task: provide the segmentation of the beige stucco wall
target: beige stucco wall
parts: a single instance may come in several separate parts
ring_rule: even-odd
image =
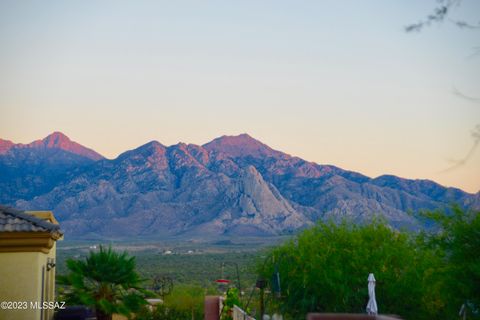
[[[42,302],[42,269],[44,273],[43,301],[54,301],[55,279],[55,267],[47,272],[47,258],[55,258],[55,243],[48,254],[37,252],[0,252],[0,301],[27,302],[27,309],[23,310],[10,310],[0,309],[0,319],[5,320],[50,320],[53,316],[53,310],[43,310],[31,308],[30,302]]]

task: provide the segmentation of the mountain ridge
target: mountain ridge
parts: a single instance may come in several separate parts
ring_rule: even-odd
[[[151,141],[136,148],[124,152],[114,159],[100,159],[95,161],[84,157],[73,166],[66,166],[62,174],[46,186],[25,194],[19,193],[10,198],[0,194],[0,201],[25,209],[39,210],[43,209],[54,210],[63,227],[73,236],[98,235],[110,237],[195,234],[224,235],[273,235],[291,233],[313,224],[319,219],[348,220],[361,223],[380,215],[394,227],[422,228],[421,222],[408,212],[426,209],[444,208],[453,203],[472,208],[480,208],[480,193],[474,195],[455,188],[447,188],[429,180],[409,180],[390,175],[384,175],[374,178],[333,166],[316,164],[275,150],[246,134],[236,136],[223,136],[203,145],[179,143],[167,147],[157,141]],[[47,173],[63,162],[41,162],[35,163]],[[1,190],[16,190],[4,179],[0,179],[0,186],[9,187]],[[20,175],[16,179],[27,185],[31,175]],[[6,160],[14,161],[0,154],[0,169]],[[36,155],[37,149],[31,147],[29,151]],[[41,172],[35,178],[42,179]]]
[[[70,152],[90,159],[95,161],[100,160],[105,158],[103,156],[92,149],[86,147],[72,140],[61,132],[55,131],[44,138],[33,141],[27,144],[19,143],[14,143],[8,140],[0,139],[0,154],[5,154],[9,151],[16,148],[21,149],[37,148],[38,149],[58,149]]]
[[[100,154],[73,141],[63,134],[59,132],[54,132],[46,137],[27,144],[18,143],[18,144],[5,140],[0,141],[0,189],[2,192],[0,195],[0,202],[6,203],[10,203],[14,200],[21,199],[27,199],[27,200],[50,191],[70,174],[81,168],[104,158]]]

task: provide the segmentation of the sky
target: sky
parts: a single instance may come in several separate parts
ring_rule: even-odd
[[[480,191],[480,145],[464,164],[448,171],[453,162],[464,159],[474,144],[472,133],[480,122],[480,101],[463,97],[480,98],[480,54],[474,55],[474,49],[480,47],[480,29],[457,28],[452,21],[459,19],[475,24],[480,22],[480,0],[464,0],[454,10],[447,21],[424,28],[421,32],[405,33],[404,26],[424,19],[438,4],[436,0],[346,1],[93,1],[27,1],[1,0],[0,5],[0,137],[18,143],[27,143],[58,131],[110,158],[155,139],[168,146],[180,142],[203,144],[219,136],[247,133],[275,149],[321,164],[331,164],[373,177],[386,174],[415,179],[431,179],[443,185],[458,187],[470,192]]]

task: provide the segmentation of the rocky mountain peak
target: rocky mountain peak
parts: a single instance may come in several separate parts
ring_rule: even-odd
[[[42,139],[36,140],[27,144],[20,143],[16,144],[11,141],[0,139],[0,155],[4,155],[11,150],[15,150],[19,152],[31,150],[37,150],[41,152],[48,150],[62,150],[68,153],[95,161],[103,159],[105,158],[98,153],[73,141],[63,133],[59,132],[55,132]]]
[[[158,154],[156,153],[164,154],[166,149],[166,147],[162,144],[159,142],[155,140],[153,140],[133,150],[140,152],[145,153]]]
[[[13,142],[8,140],[0,139],[0,154],[5,154],[14,144]]]
[[[132,150],[127,151],[119,155],[114,161],[118,163],[124,163],[130,166],[144,166],[144,165],[164,168],[168,166],[168,162],[166,158],[167,147],[157,141],[153,140],[136,148]]]
[[[67,136],[60,132],[54,132],[41,140],[46,147],[55,148],[64,148],[69,146],[73,143],[72,142]]]
[[[223,136],[215,139],[208,143],[203,146],[207,151],[213,151],[226,154],[232,157],[252,156],[255,157],[267,157],[279,155],[282,155],[282,153],[272,149],[268,146],[257,140],[253,138],[248,134],[244,133],[236,136]]]
[[[208,154],[206,154],[204,149],[200,147],[192,145],[188,145],[184,143],[180,143],[168,147],[170,163],[172,167],[178,169],[184,167],[195,167],[200,168],[203,170],[205,165],[208,160]]]
[[[90,159],[95,161],[100,160],[105,158],[98,153],[91,149],[85,147],[73,141],[68,137],[64,134],[60,132],[54,132],[43,139],[34,141],[32,143],[25,145],[17,145],[20,147],[25,148],[48,149],[58,149],[73,153]]]

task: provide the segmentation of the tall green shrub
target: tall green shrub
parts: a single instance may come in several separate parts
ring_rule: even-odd
[[[270,279],[276,268],[280,274],[281,297],[276,301],[280,311],[298,319],[304,318],[307,312],[332,312],[365,313],[365,307],[368,301],[367,278],[369,273],[374,273],[377,280],[376,293],[380,312],[386,314],[398,314],[407,319],[436,319],[437,311],[429,306],[433,293],[429,293],[429,282],[433,280],[440,261],[432,251],[417,245],[409,235],[394,230],[378,221],[366,225],[321,223],[310,229],[304,231],[292,240],[272,250],[259,271],[264,278]]]
[[[480,318],[480,211],[465,211],[455,205],[450,213],[440,211],[423,213],[423,217],[429,218],[435,222],[437,227],[431,230],[423,232],[419,235],[419,245],[434,251],[442,262],[441,267],[437,271],[437,280],[432,286],[432,290],[441,290],[445,298],[440,308],[444,309],[444,314],[451,318],[457,317],[462,304],[466,304],[467,319]]]

